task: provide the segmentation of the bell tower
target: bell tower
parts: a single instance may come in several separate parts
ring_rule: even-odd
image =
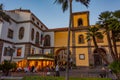
[[[78,12],[72,13],[72,20],[73,18],[72,25],[72,57],[74,64],[78,64],[76,62],[76,55],[79,53],[76,51],[80,50],[80,48],[76,48],[77,45],[79,45],[77,42],[78,39],[77,38],[78,34],[84,34],[81,32],[84,32],[80,30],[82,29],[83,30],[89,27],[89,11],[85,11],[83,12]],[[79,31],[80,31],[80,32],[79,33]]]
[[[83,12],[77,12],[72,14],[73,20],[73,26],[74,28],[87,27],[89,26],[89,11],[85,11]]]

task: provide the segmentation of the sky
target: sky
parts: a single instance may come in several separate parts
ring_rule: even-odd
[[[56,0],[0,0],[0,3],[4,4],[4,10],[10,10],[22,8],[23,9],[27,9],[31,10],[32,13],[36,15],[36,17],[38,17],[47,27],[51,29],[52,28],[54,28],[67,27],[69,23],[69,13],[68,9],[67,11],[63,13],[61,6],[62,5],[57,4],[54,4],[54,1]],[[87,8],[83,5],[80,3],[74,1],[76,0],[73,0],[73,12],[89,11],[90,13],[89,17],[90,25],[94,25],[98,19],[100,13],[106,11],[113,11],[120,10],[120,0],[91,0],[88,8]]]

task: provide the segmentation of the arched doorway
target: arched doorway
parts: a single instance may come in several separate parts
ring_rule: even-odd
[[[65,66],[67,62],[66,63],[67,59],[67,48],[60,48],[62,49],[58,49],[56,52],[55,57],[55,65],[58,64],[61,66]],[[69,55],[69,59],[71,62],[71,51]]]
[[[58,49],[56,52],[55,57],[55,64],[57,64],[62,65],[60,66],[66,65],[67,55],[67,49],[65,48],[60,48],[62,49]]]
[[[98,54],[97,49],[95,49],[94,52],[93,56],[94,58],[94,66],[101,66],[104,62],[101,57],[99,53]],[[99,48],[103,53],[106,57],[107,59],[106,52],[103,48]]]

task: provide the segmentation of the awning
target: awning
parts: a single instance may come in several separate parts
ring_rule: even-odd
[[[31,55],[27,57],[27,60],[54,60],[54,58],[49,56],[38,54],[33,54],[35,55]]]
[[[27,60],[55,60],[53,58],[41,57],[27,57]]]

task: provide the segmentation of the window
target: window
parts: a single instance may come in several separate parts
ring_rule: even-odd
[[[39,26],[39,22],[37,22],[38,27]]]
[[[13,39],[13,30],[9,29],[8,28],[8,33],[7,37]]]
[[[40,43],[42,44],[42,40],[45,40],[43,38],[43,34],[41,34],[41,39]]]
[[[18,48],[17,51],[17,56],[21,56],[22,48]]]
[[[103,39],[96,38],[97,43],[103,43]]]
[[[42,24],[41,27],[42,28],[43,28]]]
[[[33,17],[32,19],[33,23],[35,20]]]
[[[34,38],[34,29],[32,27],[31,36],[31,40],[35,39]]]
[[[85,60],[85,54],[79,54],[79,59],[81,60]]]
[[[35,49],[33,47],[32,50],[31,54],[34,54]]]
[[[50,46],[50,37],[51,36],[47,35],[46,34],[44,42],[44,46]]]
[[[4,49],[4,56],[10,56],[11,55],[10,50],[9,52],[6,46]]]
[[[23,39],[24,35],[24,27],[21,27],[19,30],[19,39]]]
[[[79,35],[78,38],[78,42],[79,44],[84,43],[84,36],[83,35]]]
[[[78,19],[78,26],[79,26],[83,25],[83,21],[80,17],[80,19]]]
[[[39,32],[37,32],[36,35],[36,39],[35,43],[39,45]]]

